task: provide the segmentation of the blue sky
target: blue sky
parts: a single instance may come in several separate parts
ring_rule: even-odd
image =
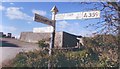
[[[1,20],[2,18],[0,25],[0,31],[2,31],[6,33],[10,32],[13,33],[13,36],[17,36],[17,37],[19,36],[21,32],[28,32],[33,31],[33,28],[40,27],[45,27],[49,25],[47,25],[33,21],[34,13],[34,12],[38,12],[39,14],[48,18],[50,19],[52,18],[51,14],[52,15],[51,11],[50,11],[54,5],[56,5],[59,11],[58,14],[61,13],[79,12],[81,12],[89,11],[91,10],[87,8],[92,8],[95,6],[91,5],[87,5],[81,4],[77,2],[70,3],[68,2],[3,2],[0,6],[0,12],[3,14],[0,14],[0,16],[3,16],[1,17],[0,18]],[[94,27],[90,28],[85,28],[88,24],[95,23],[101,20],[99,19],[90,19],[86,20],[60,20],[56,22],[56,31],[65,31],[69,33],[77,35],[88,36],[92,34],[94,31],[95,33],[95,29]]]

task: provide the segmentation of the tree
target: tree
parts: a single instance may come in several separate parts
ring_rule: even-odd
[[[94,27],[92,26],[97,27],[95,28],[100,30],[98,30],[93,34],[97,34],[100,33],[101,34],[102,33],[109,34],[113,33],[111,34],[120,34],[120,30],[119,32],[120,28],[120,2],[97,2],[93,3],[82,3],[85,4],[93,4],[94,6],[94,7],[88,9],[95,10],[100,10],[101,12],[101,17],[99,21],[95,24],[96,23],[90,24],[86,27]]]

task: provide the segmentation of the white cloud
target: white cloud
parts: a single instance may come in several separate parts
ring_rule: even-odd
[[[16,19],[27,20],[32,21],[32,17],[21,11],[21,8],[17,7],[9,7],[8,9],[7,7],[6,16],[7,16],[11,19]]]
[[[5,9],[5,7],[1,5],[0,6],[0,11],[6,10]]]
[[[14,5],[14,3],[10,3],[10,5]]]
[[[14,32],[18,29],[16,27],[12,26],[7,26],[0,24],[0,31],[7,32]]]
[[[15,27],[11,26],[3,26],[3,32],[4,30],[7,31],[13,32],[17,30]]]
[[[30,22],[26,22],[29,24],[33,23],[29,21]]]
[[[19,38],[20,35],[15,33],[17,30],[17,28],[13,26],[8,26],[0,24],[0,31],[4,33],[4,34],[11,33],[12,33],[12,36],[16,36],[14,37]]]
[[[2,31],[2,24],[0,22],[0,31]]]
[[[87,36],[91,36],[92,32],[93,31],[90,31],[85,28],[80,26],[80,23],[70,23],[69,27],[67,28],[69,32],[70,32],[76,35]]]
[[[11,33],[12,33],[12,36],[16,36],[14,37],[19,38],[19,34],[14,33],[17,32],[17,28],[13,26],[9,26],[3,25],[5,26],[1,25],[0,26],[2,26],[2,31],[0,28],[0,31],[4,33],[4,34]]]
[[[69,26],[70,24],[66,21],[61,21],[57,23],[60,28],[65,28]]]
[[[57,21],[58,30],[61,31],[65,31],[75,35],[87,36],[91,36],[93,32],[94,31],[90,31],[83,27],[81,27],[80,23],[76,22],[70,23],[72,22],[68,23],[67,21],[59,21],[58,23]]]
[[[86,30],[80,30],[79,34],[83,36],[88,36],[86,37],[92,36],[93,31],[91,31],[84,29]]]
[[[48,13],[47,12],[42,10],[36,10],[34,9],[33,8],[32,13],[36,13],[44,16]]]

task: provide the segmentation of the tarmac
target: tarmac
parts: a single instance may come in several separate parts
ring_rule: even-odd
[[[15,58],[16,55],[20,52],[26,52],[36,50],[40,50],[40,47],[39,49],[38,44],[25,42],[21,41],[17,39],[7,38],[0,38],[0,42],[2,46],[0,46],[0,68],[3,67],[4,67],[9,64],[10,61]]]

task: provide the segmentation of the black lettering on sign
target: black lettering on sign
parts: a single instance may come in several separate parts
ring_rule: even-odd
[[[68,17],[70,17],[74,14],[72,13],[68,14]]]
[[[87,17],[87,13],[86,14],[85,12],[84,17]]]
[[[92,15],[92,13],[88,13],[88,17],[91,17]]]
[[[96,12],[95,14],[97,18],[98,14],[98,13]]]
[[[35,14],[35,20],[36,22],[40,22],[45,24],[53,26],[53,21],[47,18],[37,14]]]
[[[91,17],[95,17],[95,12],[94,14],[93,12]]]
[[[95,13],[93,11],[92,13],[88,13],[88,16],[86,17],[95,17]]]
[[[93,12],[91,17],[97,17],[98,16],[97,12]]]
[[[83,17],[87,17],[85,18],[90,17],[98,17],[98,13],[96,12],[88,12],[90,13],[85,13],[84,12]]]

